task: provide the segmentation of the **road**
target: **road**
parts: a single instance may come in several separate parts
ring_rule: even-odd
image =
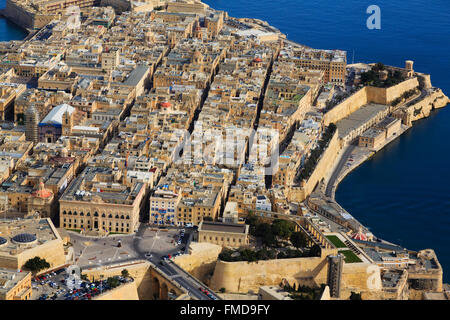
[[[347,147],[339,162],[331,176],[328,182],[326,189],[326,196],[331,197],[329,198],[334,198],[334,190],[335,184],[339,176],[339,175],[348,159],[351,154],[355,148],[355,144],[352,144]]]
[[[185,228],[185,235],[181,240],[181,245],[171,244],[171,237],[176,235],[179,230],[173,228],[166,231],[151,231],[149,224],[141,224],[135,235],[119,235],[112,237],[100,237],[96,238],[83,236],[73,232],[69,233],[74,246],[74,251],[77,257],[80,267],[91,268],[104,267],[112,265],[131,263],[137,260],[145,260],[149,261],[155,265],[156,269],[177,283],[187,291],[191,297],[201,300],[210,300],[221,299],[218,296],[198,280],[168,259],[164,259],[165,256],[174,254],[179,251],[183,251],[187,252],[194,230],[190,228]],[[200,287],[210,292],[215,298],[209,297],[199,289]],[[152,257],[146,257],[146,255],[151,250]],[[126,254],[120,257],[121,251],[125,251]],[[120,239],[121,247],[117,247]],[[85,244],[89,241],[89,245]]]

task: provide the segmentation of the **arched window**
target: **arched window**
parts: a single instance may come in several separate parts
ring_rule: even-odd
[[[68,214],[67,213],[65,210],[61,213],[64,215]]]
[[[115,218],[118,219],[119,219],[119,215],[116,215]]]
[[[102,215],[102,218],[105,218],[106,216],[104,212]]]
[[[108,218],[112,218],[112,214],[110,214],[109,213]]]
[[[88,216],[90,217],[90,215],[91,217],[90,212],[89,212],[85,215]]]
[[[120,219],[124,219],[124,215],[121,215]]]
[[[127,219],[129,220],[130,218],[131,217],[127,215],[126,218]]]
[[[70,211],[69,210],[68,215],[72,215],[72,212]]]
[[[84,216],[84,213],[82,212],[80,212],[80,216]]]
[[[77,212],[75,211],[74,210],[73,215],[77,215]]]
[[[99,216],[97,211],[96,213],[95,211],[94,216],[94,217],[98,217]]]

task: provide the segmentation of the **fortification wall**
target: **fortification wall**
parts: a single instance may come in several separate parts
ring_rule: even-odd
[[[316,167],[308,180],[300,187],[295,187],[290,189],[288,193],[288,197],[289,201],[296,201],[300,202],[305,200],[312,192],[321,179],[325,177],[330,169],[332,169],[335,160],[341,148],[340,142],[338,138],[338,131],[337,129],[331,140],[328,146],[325,150]]]
[[[419,86],[419,82],[417,77],[409,79],[389,88],[365,87],[361,89],[327,112],[324,116],[323,120],[325,124],[335,123],[361,108],[363,106],[369,103],[374,103],[388,105],[394,100],[399,97],[405,92],[413,89]]]
[[[209,277],[214,271],[218,257],[221,251],[222,251],[222,247],[218,245],[207,243],[191,243],[190,248],[190,255],[182,255],[174,258],[174,262],[183,269],[194,276],[196,278],[205,283],[209,282]]]
[[[349,97],[339,104],[334,107],[326,113],[324,115],[323,120],[325,125],[329,125],[331,123],[335,123],[340,120],[346,117],[357,110],[362,106],[368,103],[367,92],[366,93],[367,87],[364,87]]]
[[[340,299],[348,299],[350,296],[352,291],[357,293],[362,292],[366,292],[373,296],[375,292],[381,294],[382,286],[380,268],[376,265],[369,263],[344,263],[341,280],[341,292]]]
[[[124,0],[101,0],[100,4],[102,7],[106,6],[110,6],[114,8],[118,14],[119,13],[126,11],[130,9],[130,1]]]
[[[14,3],[9,0],[6,1],[6,6],[4,10],[4,15],[9,19],[13,21],[17,24],[24,28],[33,28],[34,24],[34,15],[28,12]]]
[[[148,300],[152,299],[152,293],[151,282],[152,278],[150,272],[150,265],[147,261],[143,261],[132,265],[126,265],[108,269],[101,269],[83,270],[83,274],[85,274],[91,280],[106,279],[109,277],[121,275],[122,270],[125,269],[129,272],[129,274],[134,280],[134,284],[137,291],[137,294],[140,300]]]
[[[381,104],[389,104],[394,100],[399,97],[405,92],[413,89],[419,86],[419,82],[417,77],[411,79],[409,79],[389,88],[383,90],[386,90],[386,102]]]
[[[21,269],[28,260],[33,258],[37,256],[41,258],[46,260],[50,265],[52,267],[63,265],[65,262],[65,258],[63,245],[63,241],[60,239],[56,239],[43,244],[26,250],[20,253],[15,256],[0,256],[0,267],[4,268],[13,269]]]
[[[122,285],[114,289],[108,291],[94,298],[94,300],[139,300],[139,299],[135,282],[131,282]]]
[[[428,117],[433,109],[437,109],[445,107],[450,101],[448,97],[443,93],[441,89],[435,89],[437,90],[427,96],[422,100],[417,103],[410,106],[405,109],[408,114],[409,114],[411,122],[416,121],[420,119]]]
[[[210,285],[211,289],[218,290],[225,288],[227,292],[240,293],[246,293],[250,290],[257,292],[260,286],[271,285],[279,285],[284,278],[291,284],[314,286],[318,286],[327,282],[327,277],[328,263],[326,257],[311,257],[307,258],[282,259],[253,262],[233,262],[217,261],[213,276]]]

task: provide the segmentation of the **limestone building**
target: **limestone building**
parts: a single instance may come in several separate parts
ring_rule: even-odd
[[[5,268],[14,270],[23,269],[24,264],[29,260],[37,256],[47,261],[53,269],[65,263],[65,257],[63,241],[50,219],[31,219],[13,220],[4,220],[0,222],[0,268]]]
[[[39,115],[37,109],[33,106],[35,105],[30,105],[28,109],[27,108],[25,117],[26,131],[26,135],[27,141],[31,141],[35,143],[39,142],[39,133],[38,129],[39,121]]]
[[[102,167],[87,167],[68,187],[60,199],[60,223],[62,228],[104,232],[133,233],[138,226],[140,213],[143,209],[144,202],[143,201],[146,191],[146,187],[144,183],[138,182],[127,182],[121,171],[110,168]]]
[[[249,229],[249,225],[242,224],[226,223],[221,223],[205,221],[201,221],[199,225],[198,232],[198,242],[206,242],[215,244],[220,245],[226,247],[237,247],[244,246],[248,245],[249,241],[248,236]]]
[[[31,281],[31,272],[19,272],[12,270],[0,268],[0,300],[30,300],[32,292]]]
[[[176,211],[178,204],[181,198],[181,194],[178,194],[163,187],[157,189],[154,194],[150,198],[150,224],[169,225],[177,225],[178,221]]]

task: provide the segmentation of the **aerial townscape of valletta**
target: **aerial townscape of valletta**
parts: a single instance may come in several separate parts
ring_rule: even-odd
[[[0,41],[0,300],[441,300],[450,299],[450,286],[444,282],[442,263],[432,247],[415,251],[380,238],[335,200],[335,190],[344,177],[435,110],[445,107],[450,100],[411,59],[400,66],[389,66],[380,62],[347,64],[347,51],[332,49],[316,49],[291,41],[276,27],[256,18],[235,18],[198,0],[7,0],[0,15],[29,31],[23,40]]]

